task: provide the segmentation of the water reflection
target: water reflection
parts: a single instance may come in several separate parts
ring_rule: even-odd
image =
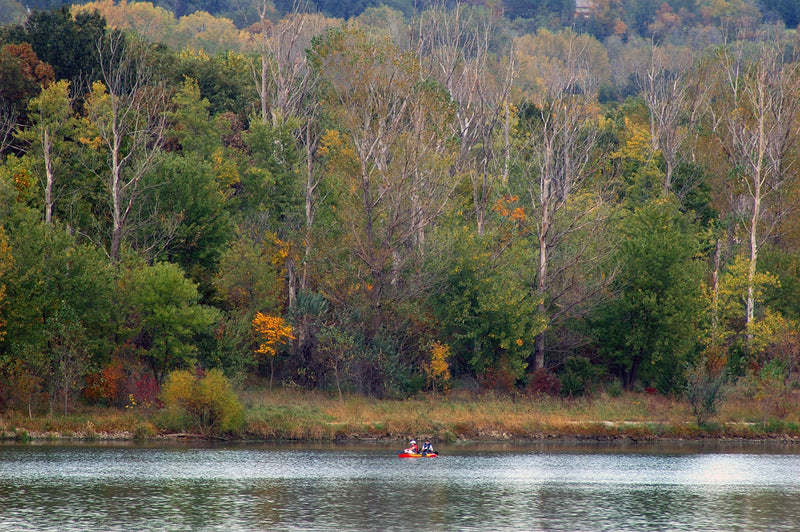
[[[446,446],[440,459],[399,460],[391,446],[282,446],[180,447],[1,445],[0,450],[0,530],[332,530],[397,530],[420,529],[449,530],[793,530],[800,511],[800,450],[796,447],[707,448],[631,446]]]

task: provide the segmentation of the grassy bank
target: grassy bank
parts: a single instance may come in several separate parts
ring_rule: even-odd
[[[396,401],[375,401],[362,397],[348,397],[341,401],[318,395],[282,391],[271,393],[254,393],[244,397],[248,415],[245,425],[249,436],[259,439],[289,439],[312,440],[346,438],[379,438],[402,439],[412,436],[430,436],[440,441],[563,438],[694,438],[717,437],[754,439],[773,438],[800,439],[800,407],[783,413],[780,418],[765,415],[761,405],[751,401],[730,399],[711,422],[699,425],[694,421],[688,404],[683,401],[649,394],[624,394],[617,397],[603,396],[573,400],[556,398],[458,397]]]
[[[346,397],[342,400],[318,393],[290,390],[262,391],[240,392],[245,414],[243,427],[237,433],[227,435],[230,439],[273,440],[401,439],[428,436],[438,441],[567,438],[617,439],[700,438],[782,439],[800,441],[800,408],[796,403],[782,409],[779,416],[770,413],[763,403],[742,398],[729,398],[710,422],[698,426],[686,402],[661,396],[629,393],[614,397],[603,395],[590,399],[575,399],[479,396],[424,397],[408,400],[374,400],[359,396]],[[0,416],[0,437],[7,439],[147,439],[163,437],[176,429],[161,410],[90,408],[66,416],[60,415],[29,417],[23,413],[7,412]]]

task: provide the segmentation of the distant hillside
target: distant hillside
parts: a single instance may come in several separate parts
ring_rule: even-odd
[[[0,25],[11,23],[18,23],[23,21],[27,13],[26,10],[22,4],[15,0],[0,0]]]

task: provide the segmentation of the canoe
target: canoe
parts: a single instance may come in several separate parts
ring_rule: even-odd
[[[397,454],[399,458],[432,458],[438,456],[438,452],[430,453],[409,453],[404,451]]]

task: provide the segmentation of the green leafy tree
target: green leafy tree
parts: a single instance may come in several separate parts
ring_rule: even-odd
[[[759,0],[759,4],[763,10],[769,14],[773,13],[780,17],[788,28],[796,28],[800,22],[800,4],[791,0]]]
[[[124,325],[126,334],[139,346],[145,349],[156,379],[161,382],[168,371],[178,368],[192,366],[197,359],[198,351],[197,345],[199,336],[211,334],[213,326],[219,322],[219,310],[199,304],[199,295],[196,285],[186,278],[178,265],[163,262],[148,266],[133,268],[122,277],[123,304],[128,317]]]
[[[20,44],[6,44],[0,48],[0,109],[7,113],[22,114],[26,109],[27,102],[38,94],[43,87],[54,81],[55,75],[51,66],[39,59],[29,42]]]
[[[5,335],[5,329],[6,321],[4,318],[6,305],[4,300],[6,299],[6,287],[4,282],[6,273],[12,268],[14,261],[6,234],[4,228],[0,225],[0,342]]]
[[[285,282],[285,264],[287,245],[272,232],[262,235],[241,235],[232,241],[220,256],[216,275],[213,280],[218,304],[225,312],[219,331],[216,356],[222,366],[235,371],[251,370],[257,362],[252,349],[251,322],[256,312],[278,312],[284,302]]]
[[[122,247],[131,229],[131,217],[140,199],[140,182],[153,166],[162,148],[166,127],[166,111],[168,104],[168,92],[156,80],[157,75],[149,63],[148,49],[141,43],[116,31],[109,37],[101,48],[100,58],[102,82],[94,82],[86,103],[87,117],[87,138],[83,141],[92,149],[102,148],[106,161],[106,167],[99,177],[106,187],[111,220],[109,255],[114,262],[120,261]]]
[[[67,5],[51,11],[34,10],[23,24],[5,28],[0,39],[10,43],[30,43],[40,60],[51,65],[57,80],[66,79],[71,81],[74,87],[83,87],[97,78],[97,55],[98,45],[107,30],[105,20],[97,13],[80,13],[73,17]]]
[[[560,391],[561,395],[569,397],[578,397],[591,394],[597,383],[604,372],[603,368],[594,364],[587,357],[572,356],[565,359],[563,370],[559,376],[561,384]]]
[[[248,323],[256,311],[270,312],[278,308],[281,303],[285,285],[283,278],[283,263],[286,251],[286,244],[277,238],[275,234],[268,234],[253,237],[243,235],[233,241],[220,257],[218,272],[214,281],[224,309],[237,313],[249,314]]]
[[[573,19],[575,11],[575,0],[544,0],[540,2],[530,2],[523,0],[504,0],[503,5],[505,15],[512,19],[518,17],[540,21],[552,21],[561,25],[567,23]]]
[[[715,415],[725,396],[725,385],[728,379],[727,371],[717,371],[709,368],[704,360],[688,372],[685,394],[698,424],[702,424]]]
[[[692,362],[698,347],[699,325],[703,310],[703,266],[699,239],[692,223],[668,199],[658,199],[649,202],[623,218],[620,236],[618,262],[620,270],[613,285],[619,295],[600,309],[594,319],[599,354],[611,372],[619,376],[625,388],[630,389],[640,376],[656,384],[662,392],[683,390],[682,368]]]
[[[258,213],[266,213],[270,223],[269,229],[274,231],[299,222],[301,199],[299,172],[300,168],[300,154],[292,131],[297,124],[291,121],[275,127],[266,122],[254,118],[248,130],[243,137],[250,156],[241,175],[241,189],[237,196],[243,216],[252,217]]]
[[[343,230],[340,246],[350,253],[339,265],[346,268],[353,264],[360,264],[338,279],[350,284],[354,275],[360,288],[355,292],[340,286],[341,293],[350,292],[347,303],[363,311],[364,336],[369,340],[385,323],[388,309],[400,307],[423,288],[424,279],[418,276],[427,250],[426,237],[435,227],[455,185],[449,172],[456,149],[450,127],[454,118],[452,101],[440,84],[423,78],[416,55],[399,49],[387,40],[373,40],[365,32],[351,28],[341,28],[330,32],[313,46],[312,63],[324,79],[324,100],[339,130],[329,132],[323,142],[328,174],[338,182],[336,216]]]
[[[750,281],[748,259],[740,254],[721,273],[716,293],[711,293],[710,306],[712,321],[703,338],[710,356],[721,357],[735,376],[742,376],[750,366],[759,367],[764,361],[768,347],[782,335],[790,326],[780,312],[764,305],[762,301],[766,290],[775,291],[780,285],[778,277],[771,273],[758,271]],[[748,323],[740,318],[751,296],[756,310],[753,320]]]
[[[213,279],[219,258],[224,251],[233,231],[231,220],[226,204],[226,198],[215,175],[213,164],[197,155],[189,154],[184,157],[174,154],[167,154],[161,158],[151,172],[146,175],[143,181],[145,191],[141,202],[137,205],[137,219],[149,221],[132,231],[131,238],[136,240],[135,248],[142,250],[152,250],[150,254],[157,260],[166,260],[180,265],[199,286],[202,294],[207,297],[213,293]]]
[[[208,99],[210,104],[209,111],[212,118],[225,113],[233,113],[240,123],[245,123],[252,106],[252,89],[253,81],[251,76],[247,57],[242,54],[231,52],[210,55],[201,51],[185,50],[176,58],[177,64],[169,72],[173,77],[173,83],[178,86],[186,77],[197,80],[201,97]]]
[[[69,93],[70,81],[61,80],[43,89],[38,97],[31,100],[28,106],[32,127],[19,135],[20,138],[31,143],[28,154],[35,156],[40,163],[36,165],[40,170],[44,199],[44,222],[49,225],[52,221],[54,206],[60,184],[57,179],[63,171],[60,164],[61,154],[66,151],[67,136],[71,134],[73,124]]]
[[[219,132],[210,117],[210,103],[208,99],[201,97],[199,85],[195,79],[185,78],[179,89],[173,97],[175,109],[169,113],[171,126],[167,136],[167,146],[178,144],[182,153],[189,155],[196,155],[204,159],[209,159],[215,151],[221,148],[221,140]]]
[[[431,296],[431,303],[438,322],[454,354],[459,355],[475,375],[490,380],[501,380],[500,387],[508,388],[524,375],[529,355],[533,351],[535,338],[544,329],[546,322],[537,309],[539,302],[531,293],[517,269],[523,258],[513,256],[520,251],[513,249],[500,258],[494,254],[489,238],[481,239],[474,235],[456,233],[453,238],[442,284]]]
[[[17,214],[6,224],[10,247],[14,262],[6,277],[8,321],[5,352],[10,354],[18,347],[28,345],[34,350],[44,350],[47,338],[46,322],[64,303],[76,313],[92,341],[93,353],[99,355],[103,350],[108,327],[112,273],[101,253],[93,247],[78,243],[76,237],[58,225],[48,226],[42,223],[36,212],[27,210]]]
[[[335,326],[328,326],[322,325],[318,331],[317,338],[320,342],[319,348],[315,354],[315,361],[320,364],[317,368],[321,374],[330,379],[331,373],[340,401],[343,397],[342,390],[343,383],[347,383],[351,379],[354,368],[354,352],[355,342],[353,337]],[[306,376],[313,378],[322,377],[307,366],[303,366],[304,373],[311,370],[312,374]]]
[[[68,397],[90,363],[100,363],[109,351],[112,275],[109,264],[101,252],[92,246],[77,243],[77,237],[57,223],[44,224],[39,214],[11,195],[9,209],[0,216],[0,226],[5,225],[8,238],[7,254],[14,259],[1,279],[7,290],[2,315],[7,322],[4,338],[0,342],[0,365],[11,383],[20,386],[22,396],[27,395],[29,412],[33,410],[35,393],[42,388],[53,402],[61,391],[66,391]]]
[[[785,250],[772,246],[765,246],[759,262],[760,269],[764,272],[771,272],[776,278],[777,282],[772,282],[762,288],[762,296],[763,304],[779,312],[788,319],[796,322],[800,321],[800,256],[788,245]]]
[[[378,4],[374,0],[317,0],[316,3],[318,9],[327,15],[347,19],[357,16],[367,8]]]
[[[51,365],[55,380],[51,396],[51,405],[53,404],[57,393],[60,393],[63,404],[63,413],[67,416],[70,397],[75,390],[79,389],[82,379],[89,368],[90,360],[87,346],[86,331],[76,313],[67,305],[63,303],[46,324],[48,339],[48,350],[52,360]]]

